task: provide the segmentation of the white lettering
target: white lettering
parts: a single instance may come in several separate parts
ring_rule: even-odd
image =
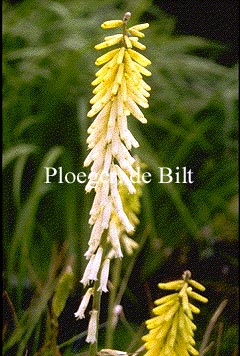
[[[144,172],[142,175],[142,179],[143,183],[147,184],[151,182],[151,173],[149,172]],[[146,175],[146,179],[145,177]],[[150,179],[147,179],[148,178]]]
[[[87,178],[86,179],[87,176],[85,172],[79,172],[77,175],[77,179],[78,183],[82,184],[85,183]],[[82,181],[81,178],[84,178]]]
[[[159,167],[160,174],[160,178],[159,183],[168,183],[172,182],[173,179],[171,175],[172,174],[172,170],[170,168],[166,167]],[[168,181],[164,181],[164,177],[168,177],[169,178]],[[164,173],[164,170],[167,170],[167,173]]]
[[[51,183],[49,179],[50,176],[54,176],[58,173],[57,172],[56,168],[50,167],[44,167],[46,171],[46,181],[43,183],[49,184]],[[51,174],[50,175],[50,170],[53,170],[53,173]]]
[[[73,172],[70,172],[66,173],[65,177],[65,181],[70,184],[74,183],[76,179],[76,177],[74,173]],[[71,175],[72,175],[72,181],[69,181],[68,176]]]

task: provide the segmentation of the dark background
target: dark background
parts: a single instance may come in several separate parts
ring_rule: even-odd
[[[178,34],[195,35],[220,42],[226,46],[226,51],[218,60],[220,63],[228,66],[232,65],[238,61],[239,25],[239,1],[230,0],[222,1],[201,1],[197,0],[183,1],[185,0],[171,1],[162,0],[153,2],[163,10],[177,18],[175,33]]]

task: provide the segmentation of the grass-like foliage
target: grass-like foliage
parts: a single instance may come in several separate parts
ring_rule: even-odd
[[[87,250],[90,233],[88,218],[93,196],[85,193],[85,184],[65,183],[64,176],[67,172],[90,172],[83,165],[87,152],[87,130],[91,122],[87,115],[92,89],[90,84],[94,78],[96,54],[94,47],[104,36],[100,24],[109,19],[121,19],[125,11],[132,11],[131,25],[147,22],[151,25],[146,31],[144,43],[147,47],[147,56],[152,62],[150,68],[152,75],[147,81],[152,89],[146,116],[148,123],[143,125],[133,118],[129,119],[129,129],[141,146],[135,151],[146,169],[151,175],[151,183],[143,185],[138,227],[134,237],[139,246],[132,256],[124,257],[121,268],[116,261],[110,280],[118,287],[110,304],[128,305],[142,315],[134,319],[120,311],[117,317],[121,319],[114,329],[114,347],[132,352],[141,346],[144,329],[139,324],[150,317],[150,305],[155,298],[150,293],[156,289],[156,274],[166,263],[170,266],[168,280],[179,276],[183,269],[189,268],[213,295],[230,298],[234,311],[236,300],[236,281],[232,278],[223,280],[220,274],[208,274],[208,270],[198,268],[208,256],[214,256],[214,242],[228,246],[236,242],[237,217],[237,67],[226,67],[217,63],[218,55],[228,49],[199,37],[174,35],[175,20],[164,13],[150,1],[83,1],[41,1],[33,0],[11,4],[7,1],[3,5],[3,225],[4,274],[4,322],[3,327],[4,355],[30,356],[65,355],[84,355],[87,324],[74,320],[74,315],[83,291],[79,284],[87,263],[83,257]],[[236,329],[234,321],[227,320],[228,332],[216,332],[215,343],[209,352],[217,356],[236,355]],[[177,166],[192,169],[194,184],[159,184],[159,167],[169,167],[175,172]],[[206,294],[210,302],[202,308],[200,332],[205,330],[210,314],[223,299],[211,301],[211,296]],[[231,269],[236,267],[236,256],[226,248],[223,256],[221,248],[216,265],[224,259],[223,265]],[[100,345],[104,346],[104,333],[108,312],[100,318]],[[46,185],[46,167],[55,167],[58,174]],[[187,252],[195,250],[198,264],[188,265]],[[59,182],[60,171],[58,167],[62,167],[63,181]],[[179,250],[180,254],[176,262],[173,253]],[[158,274],[157,283],[163,279]],[[138,278],[130,279],[131,273]],[[141,286],[147,287],[142,294]],[[146,293],[145,303],[141,298]],[[108,305],[106,298],[101,303]]]

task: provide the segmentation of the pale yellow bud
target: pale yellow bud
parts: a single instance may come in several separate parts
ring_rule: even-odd
[[[108,20],[110,21],[105,21],[105,22],[101,24],[101,26],[103,29],[107,29],[119,27],[123,25],[123,21],[121,20]]]
[[[115,36],[110,39],[103,42],[99,44],[95,45],[95,47],[94,48],[98,50],[106,48],[116,44],[120,42],[121,41],[123,36],[121,35],[117,35],[119,36]]]
[[[205,291],[206,288],[201,284],[198,282],[192,279],[189,279],[188,283],[194,287],[195,288],[201,291]]]
[[[150,65],[151,63],[151,61],[141,54],[135,51],[136,50],[129,49],[127,50],[130,55],[132,58],[134,60],[144,67]]]
[[[124,38],[125,43],[127,48],[132,48],[132,44],[129,38],[127,38],[129,37],[125,35]]]
[[[149,24],[148,23],[145,23],[141,24],[135,25],[129,28],[130,29],[139,30],[140,31],[145,29],[149,27]]]
[[[158,305],[163,304],[174,299],[174,300],[178,300],[179,296],[179,294],[177,293],[173,293],[169,295],[168,295],[154,301],[155,304]]]
[[[115,49],[111,50],[112,51],[106,53],[98,58],[95,62],[96,65],[101,65],[107,62],[111,59],[112,59],[115,54],[119,52],[119,49]]]
[[[133,28],[129,28],[128,31],[134,36],[140,37],[141,38],[145,37],[144,33],[141,32]]]
[[[193,298],[201,302],[206,303],[208,302],[208,299],[195,292],[188,289],[187,292],[188,295]]]
[[[173,281],[165,283],[159,283],[158,286],[160,289],[167,290],[181,290],[179,289],[183,286],[184,282],[183,280],[175,280],[177,281]]]
[[[136,40],[135,39],[134,37],[129,37],[130,40],[133,46],[141,50],[145,50],[146,48],[147,47]]]

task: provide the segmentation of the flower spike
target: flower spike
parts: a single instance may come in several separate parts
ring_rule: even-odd
[[[92,106],[87,115],[89,118],[96,117],[87,130],[88,134],[87,143],[90,151],[84,162],[85,167],[91,166],[88,183],[84,189],[88,192],[95,190],[95,195],[90,212],[89,223],[92,227],[91,233],[85,257],[89,260],[81,281],[84,287],[90,285],[75,315],[78,320],[85,317],[85,311],[93,294],[93,303],[86,341],[90,344],[91,355],[96,354],[96,350],[99,316],[99,308],[96,304],[96,300],[100,300],[102,292],[108,292],[108,282],[111,258],[123,258],[123,250],[130,255],[138,248],[138,244],[128,236],[133,233],[139,221],[137,215],[140,209],[141,183],[131,179],[138,176],[141,165],[137,158],[133,157],[130,152],[132,147],[137,148],[139,144],[128,128],[127,120],[130,114],[142,123],[146,124],[147,120],[139,106],[145,109],[148,105],[150,86],[144,81],[143,77],[152,75],[145,67],[151,64],[149,60],[133,48],[144,50],[145,46],[138,41],[145,36],[141,31],[147,28],[149,24],[143,24],[127,29],[127,24],[132,14],[127,11],[122,20],[114,20],[106,21],[101,25],[101,29],[113,29],[122,27],[122,33],[104,36],[104,41],[95,46],[95,50],[111,49],[96,59],[95,64],[100,67],[96,73],[96,78],[91,83],[94,87],[93,96],[90,102]]]
[[[145,356],[191,356],[189,355],[198,356],[198,351],[194,348],[195,342],[193,338],[196,327],[192,320],[193,320],[193,313],[199,313],[201,310],[190,303],[189,299],[192,298],[205,303],[209,300],[206,298],[195,292],[193,292],[189,284],[202,291],[204,291],[205,287],[196,281],[191,279],[191,272],[187,270],[183,273],[182,280],[178,280],[171,282],[163,283],[159,283],[158,287],[164,290],[172,290],[177,291],[155,301],[156,306],[153,310],[155,316],[146,322],[149,333],[142,338],[145,343],[145,347],[147,350]]]

